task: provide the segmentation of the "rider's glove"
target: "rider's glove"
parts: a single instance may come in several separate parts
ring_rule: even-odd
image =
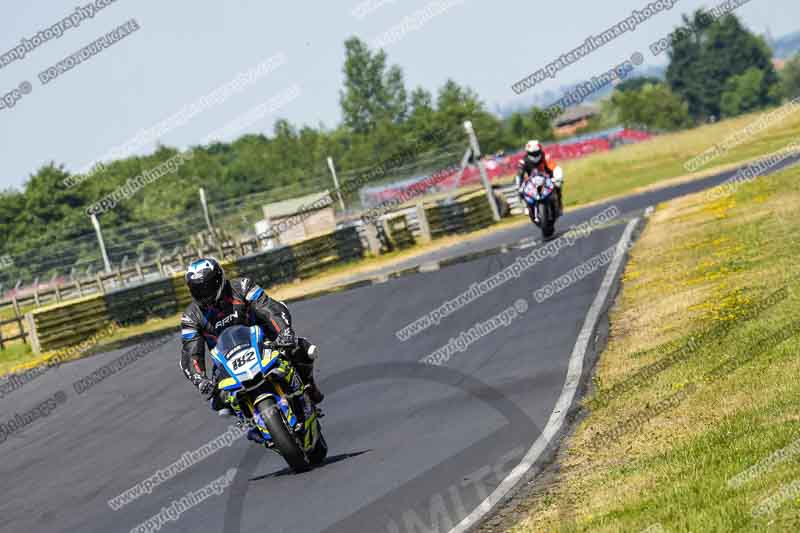
[[[206,378],[201,378],[197,380],[196,385],[200,393],[205,399],[209,399],[213,396],[214,390],[214,383],[210,380]]]
[[[287,327],[281,331],[276,339],[275,338],[274,344],[279,347],[291,348],[296,346],[296,337],[291,327]]]

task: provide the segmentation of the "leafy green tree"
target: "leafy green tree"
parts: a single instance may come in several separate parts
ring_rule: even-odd
[[[724,94],[733,87],[746,93],[740,112],[743,113],[768,106],[777,104],[778,100],[774,96],[774,89],[780,81],[772,62],[772,52],[764,40],[748,31],[734,15],[724,16],[718,23],[710,25],[705,45],[707,54],[712,61],[710,72],[712,79],[719,80],[722,91],[718,92],[720,111]]]
[[[542,111],[532,107],[504,121],[488,111],[476,92],[450,79],[434,93],[419,87],[407,94],[401,68],[388,65],[384,51],[371,52],[363,41],[353,38],[345,41],[344,84],[340,97],[343,122],[335,127],[300,125],[278,118],[271,131],[249,133],[231,141],[191,147],[192,157],[156,181],[146,185],[99,216],[112,262],[118,263],[126,254],[131,261],[143,252],[149,258],[160,249],[167,253],[186,244],[205,229],[197,188],[206,188],[214,221],[234,236],[243,236],[261,216],[261,205],[330,187],[326,156],[334,157],[343,187],[357,175],[413,147],[423,151],[428,167],[377,176],[378,181],[410,177],[413,173],[434,170],[435,165],[458,163],[467,141],[462,122],[472,120],[484,153],[520,146],[530,138],[553,139],[551,123]],[[161,145],[152,153],[111,162],[81,184],[67,189],[61,183],[70,174],[55,162],[44,166],[31,175],[21,191],[0,191],[0,255],[11,254],[16,264],[0,273],[0,283],[16,282],[16,277],[44,279],[54,273],[64,274],[77,262],[82,273],[92,264],[96,272],[102,267],[94,233],[86,208],[125,185],[127,181],[176,157],[180,152],[174,148]],[[442,128],[448,133],[437,147],[419,140]],[[345,198],[349,205],[358,200],[357,187]]]
[[[632,90],[621,92],[617,91],[612,95],[611,104],[620,120],[627,127],[644,127],[660,130],[674,130],[686,127],[691,123],[687,103],[673,93],[663,84],[647,84],[637,91]]]
[[[3,253],[8,253],[13,243],[25,238],[27,233],[25,226],[18,223],[25,207],[25,193],[11,189],[0,192],[0,247],[2,247]]]
[[[641,77],[630,78],[618,84],[615,88],[615,90],[621,92],[632,91],[636,91],[648,84],[658,84],[663,82],[660,79],[652,76],[643,76]]]
[[[666,79],[672,91],[680,96],[687,102],[690,114],[694,117],[708,116],[709,108],[712,104],[709,100],[710,93],[705,86],[708,67],[705,61],[704,48],[702,42],[702,36],[709,26],[703,12],[697,10],[692,18],[683,15],[683,25],[688,31],[680,33],[685,36],[673,42],[669,54],[670,61],[666,74]]]
[[[509,146],[516,146],[524,143],[523,139],[530,134],[529,129],[523,114],[519,112],[513,112],[506,122],[507,135],[506,139]]]
[[[343,112],[345,125],[357,133],[365,133],[369,131],[374,123],[378,111],[377,107],[376,96],[382,94],[381,78],[385,65],[385,55],[382,51],[373,56],[364,42],[356,38],[352,38],[345,41],[346,57],[343,69],[345,77],[344,84],[344,89],[340,91],[340,103]]]
[[[729,14],[715,21],[702,11],[696,11],[692,18],[684,16],[684,24],[690,31],[682,32],[683,37],[673,42],[670,54],[670,62],[667,72],[667,80],[672,91],[682,97],[688,104],[691,116],[701,121],[709,117],[717,117],[739,107],[743,112],[777,104],[776,86],[779,80],[771,61],[771,52],[764,40],[745,29],[736,16]],[[740,91],[749,92],[742,105],[738,105],[736,96],[728,94],[723,111],[723,97],[727,93]],[[763,72],[760,78],[749,72],[744,79],[732,80],[745,74],[750,68]],[[758,87],[751,85],[758,80]]]
[[[486,110],[484,104],[473,90],[462,87],[452,79],[448,79],[438,92],[436,103],[437,110],[436,114],[438,127],[443,127],[453,133],[454,140],[466,140],[463,133],[463,125],[466,120],[470,120],[479,136],[482,152],[489,153],[503,148],[503,128],[500,120]]]
[[[764,86],[764,72],[756,68],[751,68],[741,75],[732,77],[727,81],[726,90],[722,95],[721,102],[721,111],[723,116],[730,117],[749,112],[759,108],[763,99],[762,93]]]
[[[547,141],[555,138],[550,117],[541,109],[535,106],[524,112],[515,112],[511,114],[505,122],[504,129],[503,143],[505,148],[521,147],[528,141],[532,139],[537,139],[541,141]]]
[[[470,89],[461,87],[453,79],[448,79],[440,89],[437,98],[437,110],[440,114],[442,118],[446,119],[448,123],[455,127],[460,127],[463,121],[473,117],[476,112],[484,112],[483,105],[476,94]]]
[[[412,91],[409,100],[409,109],[407,126],[412,130],[420,129],[421,130],[429,130],[434,119],[435,111],[433,104],[433,98],[430,92],[420,86]]]
[[[381,50],[374,52],[370,51],[368,45],[356,37],[352,37],[345,42],[346,57],[343,69],[344,77],[344,89],[340,91],[340,103],[343,112],[345,125],[355,133],[362,134],[370,132],[380,120],[386,119],[399,123],[404,120],[407,109],[407,98],[402,71],[398,66],[387,67],[385,51]]]
[[[555,134],[552,125],[552,121],[549,115],[543,110],[535,106],[527,112],[527,120],[530,136],[541,141],[547,141],[555,139]]]
[[[398,124],[402,123],[406,119],[408,110],[408,99],[402,70],[398,65],[393,65],[385,74],[384,90],[385,92],[385,111],[381,116]]]
[[[800,53],[788,60],[781,74],[781,89],[782,95],[788,98],[795,98],[800,96]]]

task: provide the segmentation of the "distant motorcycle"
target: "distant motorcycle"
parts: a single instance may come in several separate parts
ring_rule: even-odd
[[[536,173],[527,179],[522,188],[522,195],[527,205],[527,211],[532,221],[539,226],[542,232],[543,238],[548,239],[552,237],[555,231],[555,223],[560,215],[558,207],[558,197],[559,191],[550,177]],[[538,210],[538,223],[536,220],[535,214]]]
[[[238,325],[224,329],[211,353],[214,363],[228,375],[219,380],[220,397],[232,408],[242,422],[260,432],[267,447],[280,454],[294,471],[303,471],[323,462],[327,455],[328,447],[322,434],[319,419],[320,414],[311,400],[298,374],[283,350],[275,348],[269,341],[265,341],[261,327],[255,326],[249,327]]]

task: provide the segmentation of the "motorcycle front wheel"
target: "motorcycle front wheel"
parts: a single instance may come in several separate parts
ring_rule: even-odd
[[[555,231],[555,206],[552,199],[548,197],[547,201],[542,201],[537,204],[537,208],[539,211],[540,224],[542,235],[545,240],[551,238]]]
[[[313,465],[321,465],[327,456],[328,451],[328,447],[323,435],[322,436],[321,430],[318,425],[318,429],[320,432],[318,442],[312,451],[310,451],[308,455],[310,463]]]
[[[256,408],[261,416],[271,436],[276,448],[287,463],[289,467],[298,472],[307,471],[310,467],[309,461],[299,444],[285,422],[282,412],[280,408],[272,397],[268,397],[257,404]]]

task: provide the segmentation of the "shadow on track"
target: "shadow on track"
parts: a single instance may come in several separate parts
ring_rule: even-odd
[[[417,517],[419,506],[426,510],[441,499],[442,491],[462,493],[464,489],[464,474],[471,474],[470,470],[463,471],[463,463],[478,460],[478,472],[485,471],[498,473],[513,466],[541,434],[541,430],[533,420],[501,391],[491,387],[472,376],[448,367],[396,362],[370,364],[348,369],[325,379],[322,385],[329,394],[357,385],[387,378],[424,381],[458,389],[490,406],[507,420],[507,426],[499,431],[507,438],[498,440],[495,435],[479,440],[437,465],[418,475],[394,490],[348,515],[325,529],[326,533],[361,531],[366,523],[373,530],[385,529],[374,523],[376,517],[386,518],[385,526],[391,531],[398,529],[398,521]],[[228,496],[224,514],[223,533],[238,533],[242,531],[244,504],[250,486],[244,473],[253,471],[263,455],[263,450],[251,446],[242,456]],[[517,485],[525,482],[553,457],[560,441],[561,433],[546,441],[546,446],[531,463],[524,467],[526,471],[517,481]],[[487,492],[476,499],[474,494],[470,505],[459,498],[459,508],[453,513],[445,513],[449,525],[457,524],[496,487],[490,485]],[[574,510],[568,506],[560,510],[560,522],[570,528],[574,521]],[[501,455],[500,444],[510,452],[499,458],[487,458],[487,451],[494,450],[493,455]],[[287,472],[271,474],[272,479]],[[392,517],[398,511],[401,516]]]
[[[359,456],[374,451],[370,449],[360,451],[336,455],[328,457],[319,465],[315,466],[308,471],[297,473],[288,468],[284,468],[280,470],[271,473],[249,478],[249,482],[258,481],[270,478],[275,478],[290,475],[300,475],[307,474],[315,470],[326,466],[332,464]]]

